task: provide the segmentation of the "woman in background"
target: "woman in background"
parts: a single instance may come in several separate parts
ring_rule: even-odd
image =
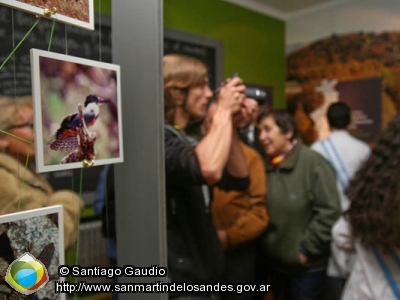
[[[297,137],[297,130],[295,118],[286,111],[278,111],[270,110],[260,114],[258,121],[259,140],[266,155],[266,164],[268,188],[267,193],[267,208],[270,218],[270,223],[265,235],[261,239],[266,268],[271,273],[272,281],[272,288],[275,300],[307,300],[320,299],[325,284],[327,263],[330,252],[331,228],[341,214],[340,201],[336,184],[335,172],[331,165],[322,156],[306,147]]]
[[[399,187],[400,169],[400,117],[398,113],[388,124],[375,145],[369,158],[361,167],[350,184],[347,191],[350,201],[350,207],[334,226],[333,231],[334,245],[332,251],[343,251],[356,253],[356,259],[351,273],[345,287],[342,299],[346,300],[355,299],[382,299],[389,300],[400,299],[400,191]]]
[[[10,97],[0,97],[0,207],[0,215],[7,214],[54,205],[63,205],[64,231],[64,249],[74,245],[77,237],[79,219],[79,213],[83,207],[83,202],[76,193],[66,190],[54,192],[51,186],[42,176],[35,172],[33,165],[35,157],[32,98],[29,96],[16,98]]]

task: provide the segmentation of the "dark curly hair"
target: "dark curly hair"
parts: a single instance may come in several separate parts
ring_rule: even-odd
[[[400,114],[397,114],[388,124],[376,143],[369,158],[361,167],[350,183],[347,190],[347,194],[351,202],[350,207],[345,214],[348,218],[351,225],[354,237],[359,239],[364,247],[369,248],[375,247],[385,252],[394,249],[400,249],[400,190],[399,186],[400,172]]]

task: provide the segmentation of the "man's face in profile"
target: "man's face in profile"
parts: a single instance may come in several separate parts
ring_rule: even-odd
[[[189,88],[189,90],[185,107],[186,111],[192,119],[197,119],[202,118],[206,115],[208,103],[213,94],[208,84],[208,78],[202,85]]]

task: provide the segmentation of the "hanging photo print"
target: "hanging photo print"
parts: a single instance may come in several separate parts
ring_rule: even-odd
[[[32,86],[35,114],[35,128],[36,168],[38,172],[46,172],[122,162],[123,160],[121,106],[120,77],[120,69],[118,65],[89,60],[35,49],[31,49]]]
[[[41,0],[0,0],[0,4],[3,4],[13,8],[44,17],[47,17],[58,21],[85,29],[94,30],[94,15],[93,0],[59,0],[55,1]]]
[[[65,300],[65,294],[55,293],[55,285],[65,279],[58,275],[58,267],[64,264],[64,260],[63,209],[61,205],[58,205],[49,207],[8,214],[0,216],[0,275],[0,299],[48,299]]]

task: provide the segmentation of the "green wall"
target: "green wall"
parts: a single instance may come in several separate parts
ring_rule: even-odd
[[[111,0],[94,0],[94,4],[93,4],[95,13],[96,12],[99,12],[105,14],[111,15]]]
[[[164,0],[164,27],[222,40],[223,44],[223,72],[224,78],[231,76],[234,72],[238,72],[245,82],[273,86],[274,107],[282,108],[286,106],[284,95],[284,89],[286,72],[285,65],[285,25],[283,21],[254,12],[220,0]]]

